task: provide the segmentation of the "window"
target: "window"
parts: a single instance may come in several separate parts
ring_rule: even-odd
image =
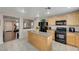
[[[23,21],[23,29],[29,29],[33,28],[34,24],[33,20],[31,20],[27,19],[29,20],[25,19]]]

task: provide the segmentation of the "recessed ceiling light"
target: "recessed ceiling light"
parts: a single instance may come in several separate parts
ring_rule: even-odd
[[[51,7],[47,7],[46,10],[47,10],[47,14],[50,14]]]
[[[47,13],[48,14],[50,14],[49,10]]]
[[[40,17],[39,12],[37,12],[36,17]]]
[[[24,8],[18,8],[17,11],[21,13],[25,13],[25,12]]]
[[[19,23],[16,23],[17,26],[19,26]]]
[[[48,8],[44,8],[47,9],[51,9],[51,7],[46,7]]]
[[[25,10],[23,9],[20,11],[23,13],[25,13]]]
[[[24,8],[17,8],[17,12],[25,14],[23,13],[27,13],[26,12]]]

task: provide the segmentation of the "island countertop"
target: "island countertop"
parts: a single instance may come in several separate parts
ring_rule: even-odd
[[[43,36],[48,37],[51,35],[49,32],[39,32],[32,30],[30,32],[38,34]]]

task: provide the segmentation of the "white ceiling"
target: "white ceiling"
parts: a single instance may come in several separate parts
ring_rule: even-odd
[[[74,11],[79,10],[79,8],[77,7],[70,7],[72,8],[64,7],[53,7],[48,11],[51,13],[47,14],[47,10],[46,7],[0,7],[0,13],[8,13],[6,14],[11,13],[18,15],[20,15],[26,17],[30,17],[28,18],[33,17],[34,18],[39,16],[42,17],[46,17],[50,16],[55,15],[66,13]]]

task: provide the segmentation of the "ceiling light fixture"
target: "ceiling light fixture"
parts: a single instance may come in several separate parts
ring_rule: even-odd
[[[68,7],[66,8],[70,8],[72,7]]]
[[[46,7],[48,8],[44,8],[47,10],[47,14],[50,14],[51,7]]]
[[[37,14],[36,17],[39,17],[39,14]]]
[[[48,14],[50,14],[49,10],[47,13]]]
[[[36,17],[40,17],[39,12],[39,10],[36,15]]]
[[[23,13],[25,13],[25,10],[23,9],[20,11]]]
[[[46,7],[48,8],[44,8],[47,9],[51,9],[51,7]]]
[[[25,13],[25,9],[23,8],[17,8],[17,11],[21,13]]]

